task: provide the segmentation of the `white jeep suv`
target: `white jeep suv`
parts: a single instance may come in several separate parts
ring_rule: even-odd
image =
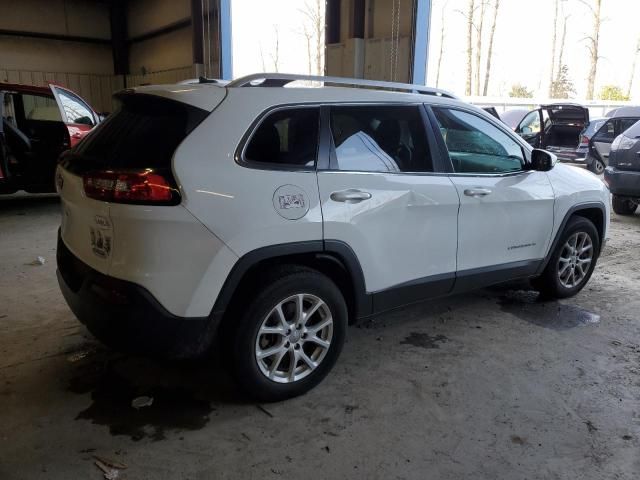
[[[56,180],[63,211],[57,254],[59,285],[71,309],[96,337],[116,348],[173,357],[194,357],[210,351],[213,343],[228,350],[239,385],[261,400],[277,400],[301,394],[320,382],[339,357],[349,323],[402,305],[519,278],[532,278],[534,286],[549,297],[567,297],[579,293],[591,276],[609,227],[609,193],[603,182],[585,170],[556,163],[554,155],[534,149],[495,118],[445,92],[419,86],[347,79],[264,74],[242,78],[224,85],[208,83],[134,88],[116,94],[122,106],[60,160]]]

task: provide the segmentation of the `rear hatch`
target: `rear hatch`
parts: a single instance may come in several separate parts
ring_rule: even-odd
[[[609,165],[619,170],[628,171],[640,171],[640,120],[616,138],[611,145],[611,149],[609,157]]]
[[[577,158],[576,149],[580,143],[580,135],[583,130],[589,121],[589,113],[587,108],[576,104],[553,104],[540,107],[547,113],[550,124],[546,129],[542,147],[556,154],[560,160],[564,160],[571,161]]]
[[[184,103],[181,93],[189,94],[192,89],[170,90],[168,88],[152,94],[147,87],[140,92],[128,90],[116,96],[120,104],[116,111],[100,124],[81,142],[63,155],[56,176],[56,185],[61,198],[63,212],[61,230],[62,239],[70,251],[85,263],[104,274],[108,274],[116,248],[131,243],[128,230],[129,218],[141,217],[141,211],[153,223],[155,209],[165,209],[179,204],[181,199],[178,183],[172,171],[172,158],[177,147],[198,124],[209,114],[210,110],[193,105],[196,99],[191,94]],[[225,96],[225,88],[210,87],[205,105],[212,110]],[[122,237],[118,243],[117,234]],[[116,206],[118,214],[114,216]]]

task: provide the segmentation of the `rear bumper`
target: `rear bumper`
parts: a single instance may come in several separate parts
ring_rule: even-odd
[[[200,356],[206,352],[211,344],[220,319],[218,316],[187,318],[175,316],[166,310],[147,290],[136,284],[104,275],[93,269],[74,256],[58,234],[57,261],[57,275],[59,284],[64,297],[73,312],[95,337],[112,348],[132,353],[139,353],[167,358],[192,358]]]
[[[610,166],[605,169],[604,176],[605,183],[609,186],[611,193],[615,195],[626,196],[637,198],[640,197],[640,171],[626,171],[620,170]]]

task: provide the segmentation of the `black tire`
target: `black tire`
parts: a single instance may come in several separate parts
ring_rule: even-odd
[[[599,175],[603,173],[606,167],[606,165],[601,161],[602,160],[594,159],[592,163],[588,164],[588,170],[597,175]]]
[[[559,239],[558,243],[553,251],[546,267],[541,276],[532,281],[532,285],[546,298],[566,298],[576,295],[588,282],[592,274],[596,264],[600,250],[600,240],[598,232],[596,228],[592,222],[586,218],[578,216],[574,216],[568,222]],[[568,240],[576,233],[584,233],[588,235],[592,243],[592,259],[587,271],[584,276],[578,284],[570,288],[566,286],[561,282],[559,273],[560,265],[560,257]]]
[[[348,321],[348,313],[344,298],[333,281],[323,274],[313,269],[297,266],[283,266],[263,277],[257,284],[265,286],[249,303],[236,324],[231,328],[232,342],[231,359],[235,378],[239,386],[250,396],[261,401],[270,402],[283,400],[303,394],[320,383],[333,367],[341,352],[345,340]],[[322,300],[329,309],[333,322],[333,327],[330,345],[319,364],[303,378],[287,383],[279,383],[267,377],[258,364],[256,352],[259,331],[265,319],[280,302],[296,294],[305,294],[312,295]],[[276,337],[277,342],[289,344],[287,336]],[[290,353],[287,353],[285,362],[291,362]],[[305,349],[306,344],[302,343],[295,347]],[[301,363],[293,363],[304,367]]]
[[[628,197],[619,196],[614,194],[612,199],[612,203],[613,209],[616,214],[623,215],[633,215],[637,209],[638,205],[635,201]]]

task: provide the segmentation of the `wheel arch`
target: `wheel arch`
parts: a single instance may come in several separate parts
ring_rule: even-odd
[[[284,265],[300,265],[320,271],[334,281],[343,294],[348,307],[350,323],[361,317],[371,314],[372,305],[371,296],[366,294],[364,276],[359,262],[353,250],[344,242],[332,240],[323,241],[319,240],[281,244],[260,248],[247,253],[238,260],[229,274],[216,300],[211,315],[221,319],[221,325],[228,324],[234,313],[243,304],[244,292],[249,292],[259,287],[258,283],[266,271]]]
[[[606,208],[604,204],[600,202],[589,202],[575,205],[566,212],[553,240],[545,258],[539,268],[537,273],[541,274],[546,267],[557,246],[569,220],[577,216],[585,218],[591,221],[595,226],[598,233],[600,250],[597,252],[599,256],[601,250],[605,233],[606,213]]]

